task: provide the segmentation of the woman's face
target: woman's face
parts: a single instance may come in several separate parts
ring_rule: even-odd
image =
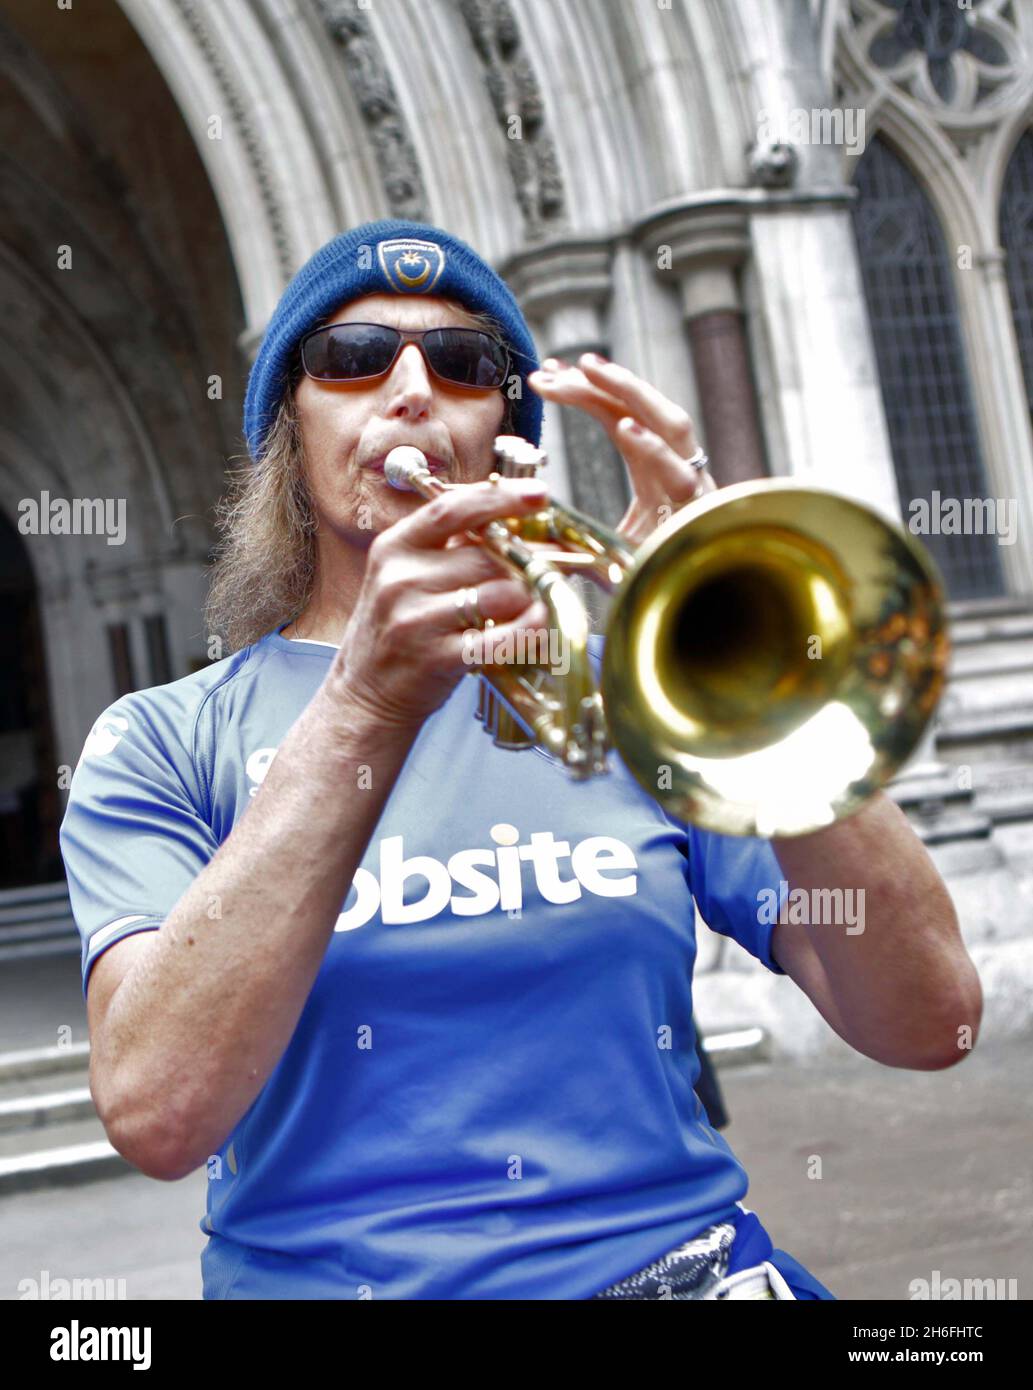
[[[493,469],[493,440],[500,430],[506,404],[501,388],[482,392],[452,386],[431,373],[417,343],[406,343],[386,375],[361,382],[321,382],[302,374],[295,393],[304,448],[306,472],[321,530],[325,526],[352,544],[367,549],[373,537],[423,503],[419,493],[397,491],[372,466],[399,444],[410,444],[443,463],[442,481],[466,483],[485,479]],[[326,323],[376,322],[404,329],[473,326],[470,317],[460,305],[441,297],[408,298],[392,294],[372,294],[344,303],[327,318]]]

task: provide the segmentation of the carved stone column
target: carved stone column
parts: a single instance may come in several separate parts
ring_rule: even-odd
[[[610,247],[608,241],[566,240],[541,246],[513,258],[501,271],[510,283],[528,319],[533,323],[542,356],[557,356],[573,363],[583,351],[610,353],[603,324],[603,310],[611,294]],[[631,499],[624,464],[602,427],[582,411],[560,407],[564,479],[572,504],[613,526],[619,522]],[[550,469],[556,461],[550,452]]]
[[[703,434],[715,481],[721,486],[767,475],[758,409],[736,273],[749,252],[748,215],[739,207],[683,207],[654,214],[634,228],[637,244],[652,262],[662,283],[677,282],[692,350],[701,407]]]
[[[610,355],[602,314],[612,292],[611,248],[605,240],[562,240],[537,247],[514,258],[499,271],[506,277],[532,325],[542,357],[556,356],[572,363],[586,350]],[[600,424],[581,410],[561,407],[553,409],[559,420],[559,434],[547,430],[543,442],[549,454],[550,488],[556,495],[610,526],[617,526],[629,503],[630,491],[624,462]],[[575,579],[596,630],[604,626],[610,600],[595,584]]]

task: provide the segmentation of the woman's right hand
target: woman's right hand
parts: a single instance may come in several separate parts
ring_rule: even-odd
[[[545,484],[506,478],[457,486],[425,503],[375,537],[370,547],[363,583],[327,680],[345,702],[357,703],[377,721],[414,730],[445,702],[463,676],[474,669],[464,657],[464,631],[455,601],[458,589],[477,586],[479,610],[485,620],[494,619],[493,636],[500,640],[521,629],[541,629],[549,623],[548,610],[518,578],[508,576],[492,553],[462,537],[461,543],[451,539],[497,518],[526,515],[540,509],[548,498]]]

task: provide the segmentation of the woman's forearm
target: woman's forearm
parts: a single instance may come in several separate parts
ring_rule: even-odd
[[[111,1000],[100,1037],[93,1039],[95,1095],[112,1142],[133,1162],[156,1177],[179,1177],[199,1166],[220,1147],[257,1096],[288,1045],[321,964],[346,893],[419,728],[386,724],[375,713],[350,702],[330,676],[284,738],[250,806],[158,930],[154,948],[135,960]]]
[[[855,814],[813,834],[773,841],[773,848],[792,892],[805,903],[805,929],[821,965],[843,1026],[843,1037],[860,1051],[894,1066],[948,1066],[974,1044],[981,1020],[982,996],[978,975],[966,949],[950,895],[928,853],[898,806],[883,792],[878,792]],[[820,903],[852,903],[848,921],[819,908]]]

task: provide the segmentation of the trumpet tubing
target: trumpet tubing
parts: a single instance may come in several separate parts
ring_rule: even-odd
[[[927,551],[908,533],[861,502],[787,479],[763,479],[708,493],[679,510],[634,553],[614,531],[555,501],[530,518],[494,522],[470,535],[543,599],[571,657],[569,673],[557,677],[545,666],[484,667],[477,716],[500,747],[525,748],[539,743],[579,779],[608,770],[607,754],[614,748],[640,785],[677,819],[726,834],[770,837],[808,833],[853,812],[895,773],[915,749],[941,695],[949,653],[942,581]],[[589,662],[586,608],[564,573],[582,572],[613,594],[599,680]],[[431,496],[445,489],[416,449],[402,448],[391,453],[384,468],[390,481]],[[519,438],[499,436],[495,450],[498,475],[529,476],[543,466],[545,455]]]

